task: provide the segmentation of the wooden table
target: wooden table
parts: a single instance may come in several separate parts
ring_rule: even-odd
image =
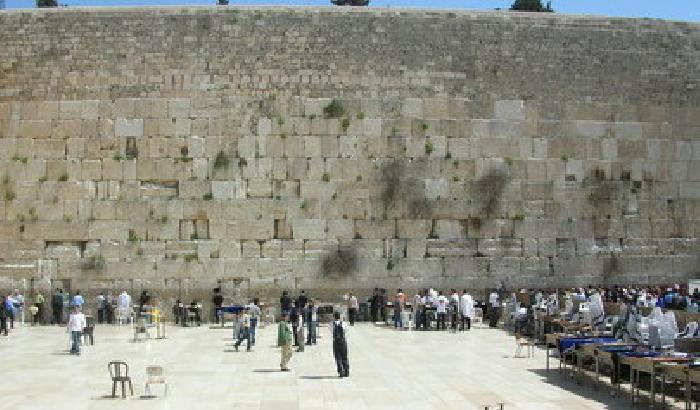
[[[639,394],[639,375],[642,373],[649,373],[651,377],[650,390],[650,407],[654,408],[656,400],[656,392],[655,390],[657,373],[663,363],[687,363],[695,360],[691,358],[657,357],[634,357],[622,355],[620,358],[620,364],[627,364],[630,366],[631,394],[631,401],[634,403]]]
[[[684,395],[685,409],[688,410],[692,409],[692,387],[693,383],[700,384],[700,368],[691,367],[682,363],[663,363],[658,367],[659,372],[663,374],[664,382],[666,377],[682,382],[684,385],[685,390]],[[662,386],[662,406],[665,405],[665,382]]]
[[[615,392],[619,393],[621,383],[620,382],[620,363],[613,360],[614,355],[619,354],[620,351],[607,350],[606,348],[615,347],[623,348],[628,347],[632,349],[640,346],[639,344],[622,342],[618,343],[598,344],[584,346],[585,349],[592,349],[595,361],[595,368],[596,376],[594,385],[597,390],[600,378],[600,364],[606,364],[611,366],[613,375],[611,375],[611,383]]]

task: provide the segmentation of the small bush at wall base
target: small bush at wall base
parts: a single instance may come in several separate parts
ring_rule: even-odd
[[[206,193],[203,195],[203,199],[208,201],[213,199],[213,194],[211,193]]]
[[[60,175],[58,179],[58,181],[64,182],[68,180],[68,174],[67,174],[63,173],[65,174]]]
[[[188,262],[197,261],[198,259],[198,255],[196,254],[188,254],[184,256],[185,263],[186,262],[190,263]]]

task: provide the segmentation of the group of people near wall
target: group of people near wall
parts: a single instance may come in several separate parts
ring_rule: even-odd
[[[420,290],[412,296],[408,295],[401,289],[397,289],[396,293],[389,298],[385,289],[375,288],[372,296],[369,301],[371,310],[371,317],[373,322],[386,321],[389,311],[395,328],[404,329],[404,312],[410,312],[416,330],[432,330],[434,321],[436,330],[446,330],[448,327],[454,331],[461,330],[469,330],[472,322],[477,312],[477,300],[465,289],[460,292],[454,288],[447,292],[431,288]],[[489,323],[491,327],[495,327],[501,307],[501,292],[493,289],[488,298],[488,304],[483,303],[478,308],[483,315],[486,310],[489,314]],[[357,305],[355,297],[350,294],[348,310],[351,323],[353,323],[353,315]]]
[[[278,324],[278,345],[281,350],[281,356],[280,367],[282,371],[289,371],[289,365],[296,345],[298,352],[304,352],[304,346],[312,346],[317,344],[317,335],[319,327],[319,307],[314,299],[308,297],[303,289],[295,299],[290,296],[288,291],[283,291],[280,300],[281,319]],[[349,377],[349,366],[347,340],[348,324],[341,319],[340,312],[335,311],[329,327],[333,343],[333,352],[339,377]],[[357,298],[350,292],[346,297],[349,318],[353,326],[357,315],[358,303]]]
[[[666,286],[623,286],[615,285],[607,287],[599,286],[590,286],[577,288],[547,289],[533,291],[521,290],[521,293],[529,292],[531,300],[530,304],[535,305],[540,304],[543,300],[552,299],[551,304],[557,303],[561,297],[567,300],[583,302],[590,299],[593,294],[600,295],[601,301],[615,303],[622,302],[642,308],[650,308],[657,307],[678,310],[686,310],[692,312],[697,312],[700,305],[700,289],[696,288],[691,292],[684,286],[677,284]]]

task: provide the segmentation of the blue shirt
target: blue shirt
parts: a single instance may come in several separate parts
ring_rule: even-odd
[[[84,305],[84,300],[82,296],[80,295],[75,295],[73,298],[73,305],[75,306],[82,307],[83,303]]]

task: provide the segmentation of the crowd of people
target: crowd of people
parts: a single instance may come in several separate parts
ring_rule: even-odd
[[[484,293],[483,303],[479,303],[466,289],[460,291],[453,289],[447,292],[430,288],[419,290],[412,297],[399,288],[390,297],[386,289],[375,288],[366,305],[352,292],[344,294],[341,311],[324,309],[324,313],[333,317],[326,317],[333,341],[333,351],[340,378],[349,376],[347,341],[348,330],[359,320],[392,323],[395,329],[405,329],[405,320],[411,320],[416,330],[436,330],[469,331],[477,311],[487,312],[490,326],[495,327],[501,315],[502,300],[517,300],[515,291],[510,299],[503,288]],[[649,308],[656,307],[697,311],[700,303],[700,290],[694,289],[691,294],[682,286],[675,285],[667,287],[592,287],[527,291],[530,301],[525,305],[552,310],[569,309],[576,301],[583,302],[597,300]],[[26,306],[33,324],[50,324],[66,325],[71,336],[71,353],[80,355],[80,337],[89,321],[83,311],[87,302],[78,290],[73,295],[58,288],[50,295],[50,313],[42,293],[35,293],[29,301],[16,289],[3,297],[0,306],[0,334],[7,335],[17,322],[24,323]],[[278,345],[281,350],[280,369],[288,371],[293,352],[304,352],[305,346],[316,345],[320,319],[319,304],[302,290],[295,298],[285,290],[279,299],[280,319],[278,326]],[[148,310],[154,301],[148,291],[142,291],[135,306],[128,292],[124,291],[115,296],[112,292],[100,292],[90,304],[94,305],[99,325],[129,322],[125,318],[139,316]],[[247,351],[251,351],[256,343],[256,330],[262,316],[260,300],[256,298],[237,312],[233,334],[235,351],[245,342]],[[173,306],[173,315],[176,325],[194,317],[198,326],[202,321],[202,306],[196,299],[188,305],[178,299]],[[223,296],[217,287],[211,300],[215,321],[223,320]],[[517,319],[520,311],[523,320],[529,312],[521,307],[513,316]]]
[[[448,295],[441,290],[425,289],[417,292],[412,298],[405,294],[402,289],[398,289],[392,298],[388,298],[386,290],[375,288],[370,300],[371,316],[373,322],[382,321],[387,321],[387,315],[389,311],[395,328],[404,329],[404,312],[410,312],[416,329],[421,330],[430,330],[434,321],[436,330],[447,330],[447,323],[452,331],[463,330],[469,330],[476,311],[475,306],[476,302],[472,295],[465,289],[459,293],[456,289],[451,289]],[[354,311],[356,311],[357,299],[350,293],[348,308],[350,323],[354,324]],[[499,294],[494,293],[497,299]]]

